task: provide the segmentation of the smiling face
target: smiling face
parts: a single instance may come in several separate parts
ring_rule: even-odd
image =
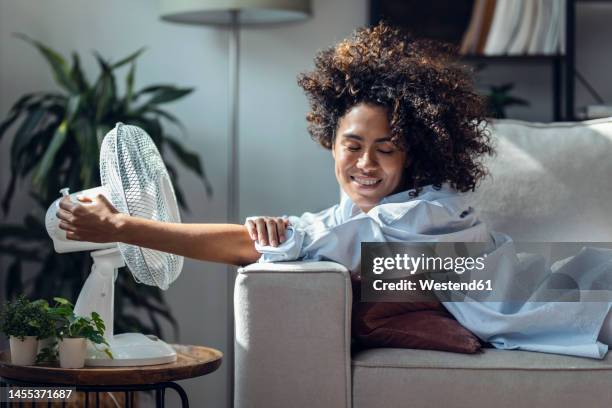
[[[405,170],[408,162],[406,152],[391,141],[391,132],[386,110],[378,105],[360,104],[351,108],[339,121],[332,152],[335,162],[335,169],[336,177],[342,189],[363,212],[367,212],[376,205],[385,197],[396,192],[402,184]]]

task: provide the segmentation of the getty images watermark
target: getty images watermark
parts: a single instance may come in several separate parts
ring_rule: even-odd
[[[612,243],[527,243],[505,242],[501,244],[487,243],[442,242],[438,243],[362,243],[361,254],[361,301],[404,302],[418,302],[439,300],[449,302],[473,301],[534,302],[572,302],[585,301],[612,302]]]

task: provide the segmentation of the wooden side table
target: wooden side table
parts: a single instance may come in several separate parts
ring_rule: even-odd
[[[183,408],[189,408],[188,398],[184,390],[175,381],[201,376],[215,371],[221,364],[223,355],[220,351],[208,347],[184,345],[171,345],[177,352],[178,357],[176,362],[167,364],[133,367],[86,367],[82,369],[63,369],[55,365],[18,366],[10,364],[10,354],[7,350],[0,353],[0,392],[4,392],[7,398],[9,387],[28,387],[32,388],[55,387],[74,387],[77,392],[85,393],[84,406],[88,408],[91,401],[92,406],[99,407],[101,392],[124,392],[125,407],[132,407],[134,393],[140,391],[155,391],[156,407],[161,408],[165,406],[165,390],[172,389],[179,395]],[[39,406],[51,406],[51,402],[44,400]],[[0,403],[1,407],[12,406],[5,403]]]

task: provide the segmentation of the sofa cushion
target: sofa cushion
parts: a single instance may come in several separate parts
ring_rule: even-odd
[[[462,353],[475,353],[481,350],[481,344],[478,338],[458,322],[434,296],[431,301],[415,302],[361,302],[361,275],[351,274],[351,279],[353,294],[352,327],[352,335],[359,346],[368,348],[373,347],[388,347],[418,349],[439,350]]]
[[[373,349],[360,352],[353,356],[352,364],[353,380],[353,408],[385,407],[389,408],[410,406],[417,407],[441,406],[477,408],[482,407],[511,408],[522,406],[550,408],[575,407],[609,407],[612,400],[612,355],[608,355],[604,360],[597,360],[540,353],[486,349],[481,354],[467,355],[435,351],[396,349]]]
[[[410,302],[361,302],[353,305],[353,335],[359,344],[366,347],[386,347],[439,350],[461,353],[475,353],[481,350],[481,344],[477,337],[459,323],[440,303]]]
[[[612,173],[612,118],[580,122],[554,123],[549,124],[525,122],[516,120],[498,120],[491,123],[492,137],[497,149],[497,155],[486,160],[491,175],[483,181],[472,198],[473,206],[480,210],[482,217],[493,229],[510,234],[516,241],[558,241],[562,242],[581,241],[612,241],[612,218],[609,214],[612,208],[612,189],[610,185]]]

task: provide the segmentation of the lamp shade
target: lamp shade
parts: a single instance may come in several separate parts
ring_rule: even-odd
[[[288,22],[306,19],[311,14],[310,0],[160,0],[161,8],[161,18],[166,21],[190,24],[226,25],[231,23],[231,11],[239,11],[239,23],[250,25]]]

